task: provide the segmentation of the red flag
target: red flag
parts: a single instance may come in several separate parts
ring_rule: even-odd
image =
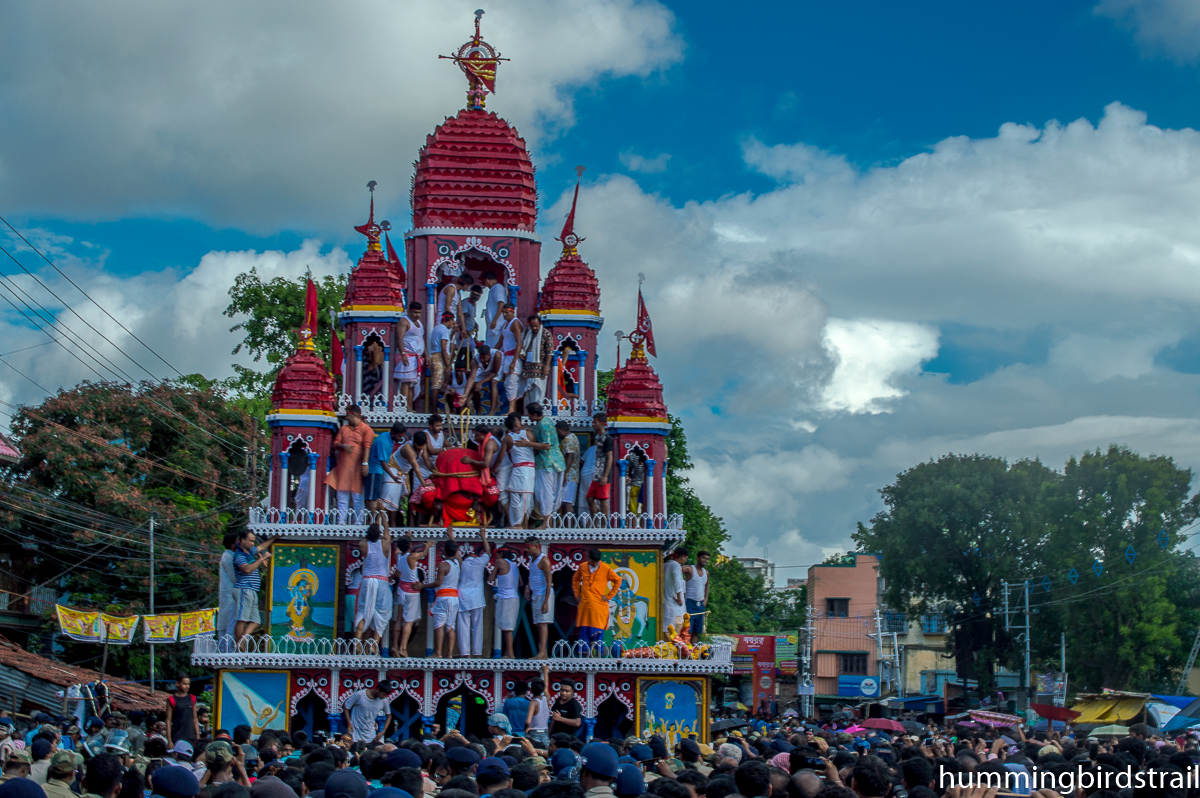
[[[637,325],[637,331],[643,336],[646,350],[650,355],[656,356],[656,354],[651,320],[646,308],[642,294],[639,288],[639,299]]]
[[[567,217],[560,235],[559,240],[565,243],[568,235],[574,235],[574,228],[573,230],[579,189],[579,180],[577,183],[572,204],[571,209]]]
[[[406,281],[406,272],[402,264],[390,242],[390,239],[385,232],[386,250],[389,263],[394,267],[401,281]]]
[[[331,352],[331,371],[334,376],[341,376],[343,373],[343,362],[344,358],[342,342],[335,329],[332,331]]]
[[[318,297],[316,287],[314,283],[311,279],[307,279],[305,306],[305,314],[303,326],[306,327],[315,335],[318,328]]]

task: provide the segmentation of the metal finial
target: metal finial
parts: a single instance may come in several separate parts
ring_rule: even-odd
[[[482,9],[477,9],[474,13],[476,19],[479,20],[486,12]]]
[[[368,182],[367,187],[372,194],[377,184],[376,180],[372,180]]]
[[[614,334],[614,338],[620,339],[624,337],[625,335],[623,331],[619,330],[617,330]]]
[[[644,283],[646,279],[644,273],[639,272],[637,276],[639,286],[643,284]]]
[[[380,224],[381,229],[385,231],[390,231],[391,227],[389,220],[383,220]]]
[[[579,165],[575,167],[575,171],[578,177],[582,178],[581,177],[583,173],[587,169],[583,165]]]

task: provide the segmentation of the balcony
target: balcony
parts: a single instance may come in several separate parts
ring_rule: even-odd
[[[921,619],[922,632],[926,635],[942,635],[949,632],[949,618],[945,613],[924,614]]]

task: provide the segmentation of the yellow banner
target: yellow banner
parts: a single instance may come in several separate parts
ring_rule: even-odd
[[[99,642],[102,638],[102,630],[100,614],[95,612],[83,612],[59,605],[55,605],[61,633],[75,640],[85,642]]]
[[[215,623],[217,610],[213,608],[189,613],[184,613],[179,616],[180,620],[179,642],[187,642],[202,637],[215,636],[216,630]]]
[[[175,643],[178,636],[180,624],[180,616],[176,614],[164,615],[142,616],[145,623],[143,630],[145,643]]]
[[[100,618],[103,623],[105,631],[104,642],[117,645],[131,645],[139,621],[141,616],[119,617],[100,613]]]

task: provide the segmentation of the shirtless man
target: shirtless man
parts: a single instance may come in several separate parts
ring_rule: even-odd
[[[406,535],[394,543],[397,552],[396,567],[399,578],[395,587],[391,633],[391,651],[398,657],[408,657],[408,645],[415,622],[420,619],[421,607],[421,583],[417,576],[417,564],[426,557],[428,548],[425,543],[415,543]]]
[[[496,476],[491,472],[498,460],[502,442],[494,436],[486,425],[480,424],[473,429],[473,436],[478,452],[478,458],[462,457],[462,463],[481,469],[481,480],[485,489],[496,480]],[[478,511],[485,511],[484,507],[479,507]]]
[[[420,393],[421,368],[425,351],[425,330],[420,320],[423,306],[420,302],[414,301],[408,306],[407,315],[398,321],[396,329],[397,344],[394,349],[399,353],[394,372],[398,394],[405,398],[407,408],[411,413],[415,408],[415,400]]]
[[[392,613],[392,600],[389,587],[389,578],[391,555],[390,529],[373,522],[368,528],[366,537],[358,541],[358,550],[365,553],[362,568],[362,581],[358,597],[355,603],[355,640],[362,640],[365,633],[368,637],[367,652],[378,652],[381,641],[388,628]],[[381,655],[387,658],[388,652],[384,650]]]
[[[435,318],[442,318],[443,314],[448,313],[453,317],[453,328],[459,330],[465,329],[462,304],[463,294],[474,281],[472,277],[464,272],[442,288],[438,294]]]
[[[498,323],[501,318],[501,309],[506,300],[507,291],[504,285],[500,283],[494,271],[488,271],[483,274],[483,282],[487,289],[487,298],[485,308],[485,343],[490,347],[495,348],[499,341]]]
[[[548,659],[548,624],[554,621],[552,579],[553,575],[550,563],[542,550],[541,542],[536,536],[529,536],[525,540],[526,553],[529,560],[529,579],[526,589],[526,597],[532,607],[534,624],[537,630],[538,644],[538,653],[532,659]]]
[[[476,414],[482,414],[483,392],[490,387],[490,408],[487,414],[494,415],[498,412],[500,369],[503,357],[500,350],[481,345],[476,348],[477,356],[475,366],[469,377],[466,393],[468,403],[473,404]]]
[[[506,434],[502,446],[501,458],[507,458],[508,473],[505,488],[505,499],[510,529],[524,529],[533,508],[535,481],[535,467],[533,447],[537,445],[523,427],[520,416],[512,412],[505,419]]]

